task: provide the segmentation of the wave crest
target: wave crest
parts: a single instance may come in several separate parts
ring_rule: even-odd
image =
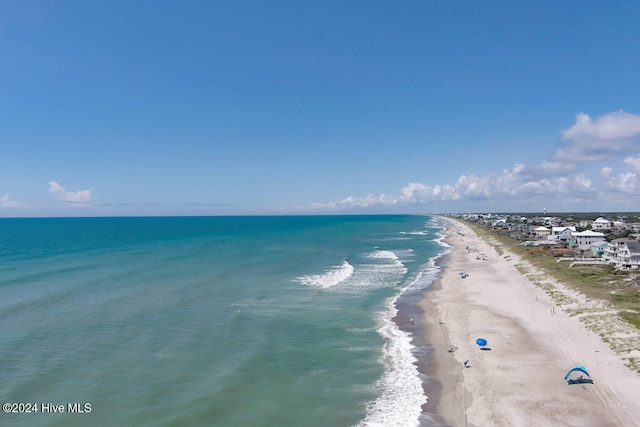
[[[349,263],[347,259],[344,259],[341,265],[335,266],[323,274],[317,275],[307,275],[296,278],[301,283],[308,286],[319,287],[324,289],[332,287],[344,281],[353,275],[354,271],[354,267]]]

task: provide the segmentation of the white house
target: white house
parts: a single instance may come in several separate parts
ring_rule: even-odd
[[[493,221],[492,224],[493,227],[505,227],[507,223],[508,222],[504,219],[500,219]]]
[[[636,270],[640,269],[640,242],[627,240],[628,239],[616,239],[607,246],[603,255],[603,258],[615,265],[617,269],[624,270]]]
[[[576,232],[576,228],[573,226],[569,226],[571,227],[552,227],[551,232],[551,236],[556,239],[564,241],[571,240],[572,234]]]
[[[582,250],[586,250],[593,246],[598,246],[605,241],[604,233],[600,232],[596,232],[591,230],[586,230],[581,232],[575,232],[575,231],[571,233],[571,238],[577,247]]]
[[[543,226],[541,226],[534,229],[533,230],[533,234],[538,238],[545,238],[550,235],[551,231],[551,230]]]
[[[554,226],[560,226],[561,222],[562,224],[562,219],[558,217],[544,217],[543,220],[543,222],[545,225],[553,227]]]
[[[618,249],[617,260],[616,267],[621,270],[636,270],[640,269],[640,242],[632,241],[627,241],[622,244]]]
[[[591,226],[592,230],[606,230],[611,229],[611,221],[605,219],[601,217],[600,217],[591,223]]]

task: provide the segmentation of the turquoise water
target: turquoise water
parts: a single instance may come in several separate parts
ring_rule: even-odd
[[[426,216],[285,216],[275,217],[64,218],[0,220],[0,362],[0,400],[36,404],[39,413],[0,413],[0,425],[31,426],[404,426],[417,425],[425,398],[409,333],[399,329],[392,319],[396,314],[395,301],[401,295],[428,288],[437,271],[432,260],[444,250],[439,241],[440,221]],[[90,404],[90,412],[69,413],[69,403]],[[64,413],[51,413],[57,405],[64,405]]]

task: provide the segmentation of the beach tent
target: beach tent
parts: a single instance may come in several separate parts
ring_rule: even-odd
[[[586,383],[593,384],[593,380],[590,378],[584,378],[582,374],[576,379],[570,378],[573,373],[576,372],[587,375],[587,377],[591,377],[585,366],[579,365],[573,368],[566,374],[565,378],[568,382],[569,385],[576,384],[584,384]]]
[[[488,342],[487,341],[487,340],[483,338],[479,338],[476,340],[476,344],[482,347],[486,346]]]
[[[590,377],[590,375],[587,370],[583,365],[577,365],[568,372],[565,377],[565,380],[568,380],[573,372],[580,372],[585,374]]]

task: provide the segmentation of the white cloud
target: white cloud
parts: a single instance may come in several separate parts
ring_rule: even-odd
[[[640,195],[640,181],[637,174],[633,171],[622,173],[615,175],[613,167],[606,166],[601,169],[600,173],[608,188],[608,192],[616,192],[626,194]],[[640,172],[640,159],[629,157],[624,160],[624,163],[629,165],[635,172]]]
[[[616,175],[616,176],[611,175],[609,170],[605,177],[606,179],[606,183],[610,190],[623,193],[637,195],[640,191],[640,187],[638,177],[635,173],[631,172]]]
[[[335,201],[324,203],[313,203],[308,208],[302,207],[297,207],[296,210],[306,210],[310,209],[314,210],[341,209],[339,210],[358,208],[371,208],[392,206],[397,203],[397,200],[384,194],[376,195],[370,194],[363,198],[358,198],[350,196],[339,201]]]
[[[569,128],[562,131],[562,137],[566,140],[577,140],[592,139],[602,141],[606,141],[632,138],[640,135],[640,116],[628,113],[622,110],[616,112],[612,112],[599,117],[594,120],[588,115],[584,113],[577,114],[575,124]]]
[[[504,169],[502,173],[503,174],[495,178],[495,191],[499,193],[512,194],[516,194],[524,181],[525,181],[528,171],[527,167],[523,163],[518,163],[510,170]]]
[[[398,197],[386,195],[375,196],[371,194],[364,198],[349,197],[338,202],[318,203],[313,205],[312,209],[346,209],[379,206],[436,206],[448,202],[477,203],[489,203],[497,205],[514,204],[525,205],[542,197],[568,199],[568,198],[591,197],[598,191],[592,179],[583,173],[572,172],[562,176],[545,176],[541,173],[549,163],[540,168],[536,167],[531,168],[521,163],[517,163],[510,169],[505,169],[499,174],[488,174],[480,177],[472,174],[460,176],[454,184],[434,185],[412,182],[402,188]],[[622,177],[614,188],[627,192],[631,191],[631,181]]]
[[[594,190],[593,183],[591,179],[585,175],[581,173],[575,176],[574,180],[574,184],[575,188],[580,190],[586,192]]]
[[[457,204],[495,206],[533,206],[541,199],[554,200],[559,204],[574,209],[576,201],[601,205],[615,201],[628,204],[628,195],[640,193],[640,157],[629,155],[640,151],[640,116],[619,111],[603,115],[594,119],[583,113],[578,114],[574,125],[562,131],[563,142],[549,158],[528,166],[523,163],[517,163],[510,169],[505,169],[498,173],[489,173],[483,176],[477,176],[472,173],[460,175],[454,183],[444,184],[432,184],[412,182],[401,188],[399,196],[379,195],[369,195],[363,198],[349,197],[337,202],[313,204],[313,209],[340,209],[399,206],[406,207],[436,206]],[[622,156],[627,156],[622,162],[630,168],[629,172],[615,175],[612,167],[606,166],[600,169],[600,177],[587,175],[581,168],[587,163],[608,159],[621,161]]]
[[[433,187],[420,183],[410,183],[401,189],[401,193],[400,200],[406,203],[424,203],[435,200],[439,192],[439,188],[437,189]]]
[[[349,197],[338,202],[318,203],[312,205],[311,209],[344,209],[378,207],[436,205],[450,202],[503,204],[514,203],[528,204],[533,198],[547,197],[551,198],[560,197],[572,197],[588,195],[593,195],[597,190],[589,177],[582,173],[572,173],[565,176],[545,177],[538,172],[544,169],[529,168],[521,163],[517,163],[510,169],[504,169],[500,175],[490,174],[479,177],[472,174],[460,176],[454,184],[438,185],[428,185],[423,183],[413,182],[408,184],[401,189],[398,198],[383,194],[378,196],[369,194],[366,198]]]
[[[23,208],[28,207],[28,205],[24,203],[18,202],[10,199],[9,195],[5,195],[0,198],[0,208]]]
[[[73,192],[69,192],[63,187],[58,183],[54,181],[50,181],[48,184],[50,193],[56,196],[57,199],[61,201],[68,202],[76,204],[82,204],[86,203],[91,202],[93,198],[91,190],[81,190]]]
[[[636,172],[640,173],[640,158],[628,157],[627,158],[623,160],[625,164],[629,165],[632,170]]]
[[[565,174],[576,169],[576,165],[571,162],[561,161],[545,160],[537,164],[533,165],[528,168],[528,171],[534,174],[539,176],[560,175]]]
[[[459,177],[455,185],[457,198],[463,197],[472,198],[486,198],[492,195],[494,187],[493,183],[495,182],[490,175],[479,178],[472,174],[468,175],[463,175]]]
[[[640,135],[640,116],[621,111],[616,111],[593,119],[585,113],[579,113],[576,117],[576,124],[561,132],[564,142],[552,156],[554,161],[566,164],[578,164],[596,161],[613,159],[622,154],[627,154],[640,151],[640,143],[637,139]]]

